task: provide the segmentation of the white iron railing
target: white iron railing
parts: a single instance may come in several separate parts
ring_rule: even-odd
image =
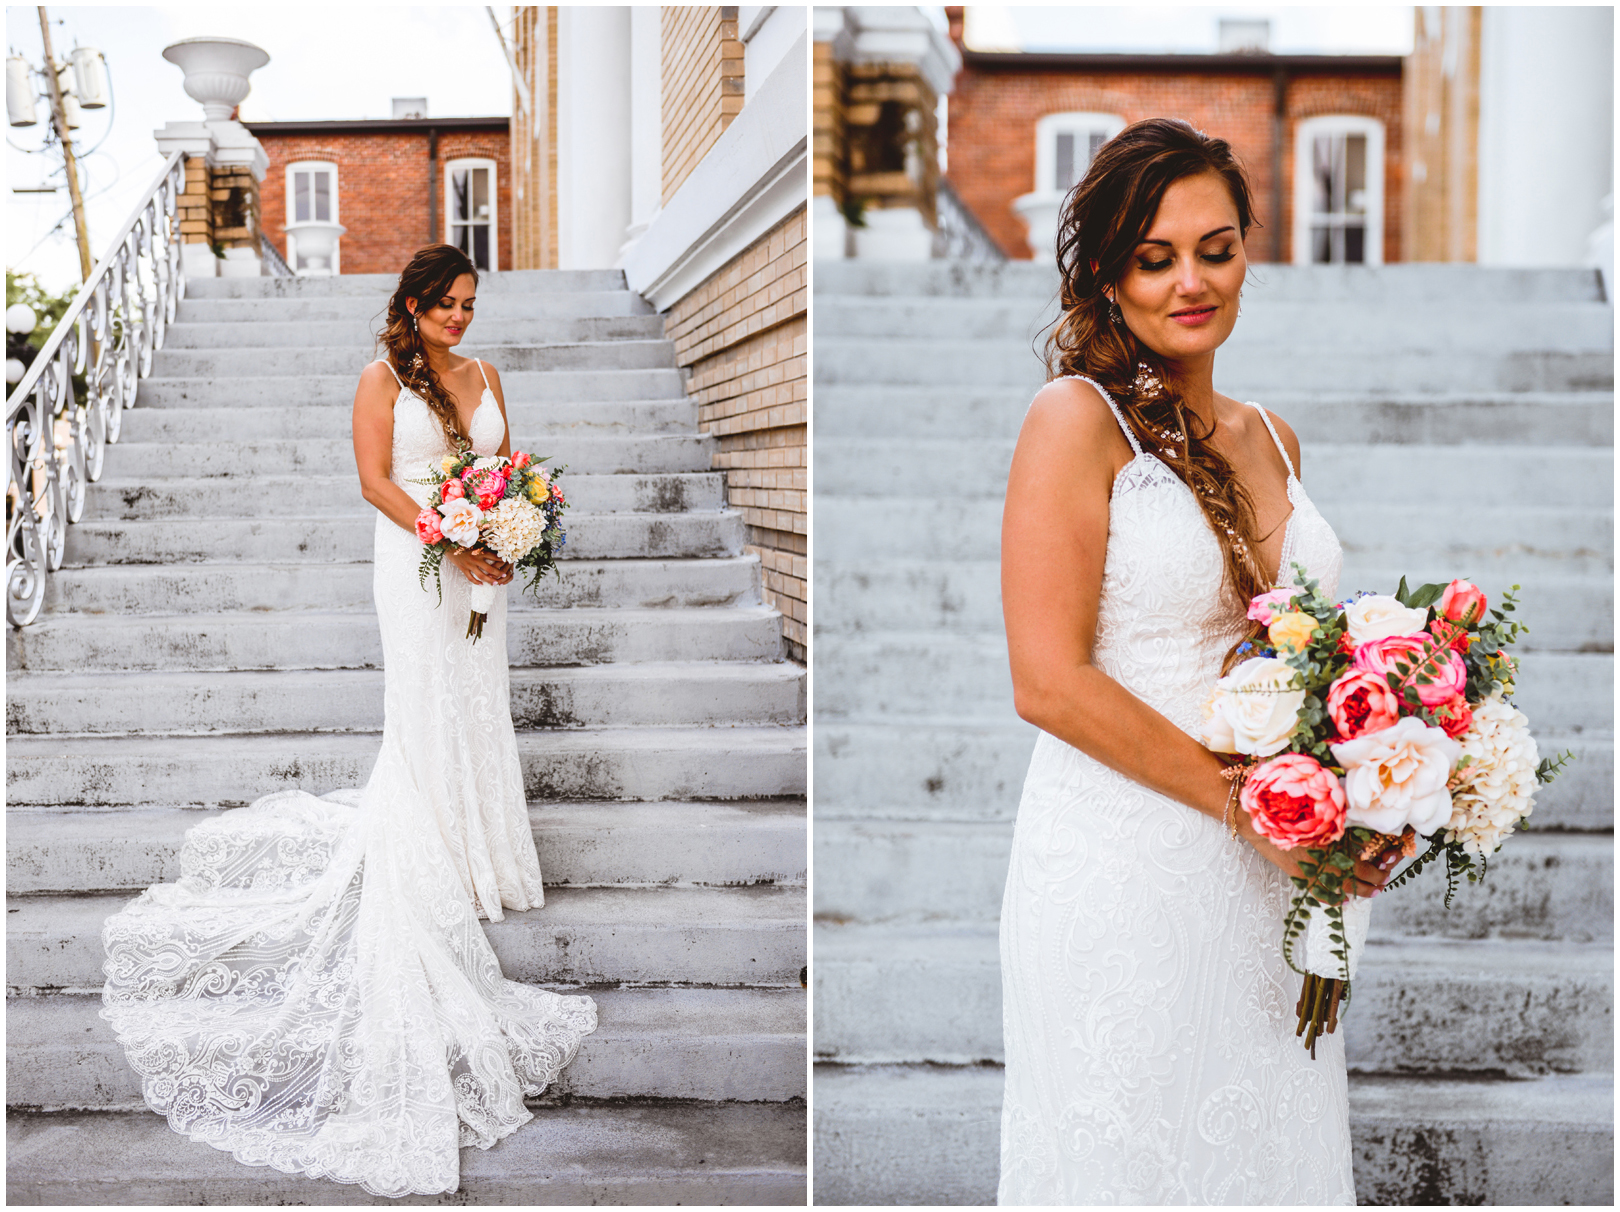
[[[116,236],[8,398],[6,426],[10,450],[7,513],[6,615],[15,628],[34,622],[44,604],[47,575],[62,566],[67,526],[82,516],[87,484],[100,478],[106,445],[117,442],[123,409],[134,405],[138,380],[150,375],[153,353],[160,348],[184,292],[177,203],[184,186],[184,152],[175,152]],[[76,399],[73,378],[85,375],[85,399]]]

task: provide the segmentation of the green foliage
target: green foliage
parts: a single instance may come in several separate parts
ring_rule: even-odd
[[[1542,784],[1550,783],[1562,769],[1566,765],[1575,758],[1572,751],[1566,750],[1555,758],[1542,759],[1535,772],[1538,782]]]
[[[41,349],[55,327],[67,310],[78,290],[76,286],[63,293],[55,294],[44,289],[33,273],[18,273],[6,270],[7,308],[17,303],[25,303],[34,310],[37,320],[35,330],[25,338],[35,350]]]

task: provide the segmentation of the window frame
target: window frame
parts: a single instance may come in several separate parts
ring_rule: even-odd
[[[1098,111],[1064,111],[1043,115],[1036,123],[1035,193],[1066,196],[1074,185],[1060,188],[1054,183],[1057,164],[1057,137],[1063,133],[1075,133],[1083,129],[1088,133],[1101,129],[1106,132],[1104,142],[1117,136],[1127,124],[1122,115]],[[1083,171],[1076,182],[1084,176]]]
[[[1383,265],[1384,261],[1385,207],[1385,124],[1377,118],[1356,114],[1325,114],[1302,119],[1296,124],[1294,140],[1292,250],[1291,263],[1297,265],[1321,264],[1311,260],[1311,232],[1314,216],[1313,140],[1322,135],[1364,135],[1367,148],[1364,259],[1360,262],[1329,262],[1335,264]]]
[[[454,245],[453,229],[457,224],[453,215],[453,190],[452,183],[454,171],[461,168],[473,169],[486,168],[489,172],[490,189],[489,194],[490,263],[486,272],[500,272],[499,242],[498,163],[496,159],[486,156],[466,156],[445,160],[443,166],[443,242]]]
[[[296,274],[300,272],[296,253],[296,231],[285,231],[287,226],[296,223],[295,172],[320,170],[327,171],[331,174],[331,214],[329,222],[341,225],[339,193],[339,166],[334,160],[307,159],[290,162],[286,165],[284,182],[286,217],[283,224],[286,246],[286,257],[288,265]],[[335,276],[341,273],[341,257],[342,237],[338,236],[335,243],[329,272]]]

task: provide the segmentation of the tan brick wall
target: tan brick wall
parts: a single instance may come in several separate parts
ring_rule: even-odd
[[[521,6],[513,9],[512,48],[518,69],[528,86],[533,112],[526,116],[514,87],[511,150],[513,165],[513,254],[509,269],[545,269],[557,266],[557,173],[556,169],[557,7],[553,6]]]
[[[698,401],[701,427],[720,441],[713,466],[726,471],[729,504],[742,511],[748,530],[748,550],[760,557],[766,598],[783,615],[783,632],[794,659],[805,660],[807,555],[807,211],[801,207],[666,312],[666,332],[675,344],[678,364],[689,370],[688,392]]]
[[[667,203],[742,108],[744,97],[744,47],[738,37],[736,6],[665,6],[661,7],[663,201]]]
[[[813,45],[813,122],[812,143],[813,165],[813,192],[815,196],[831,196],[840,207],[844,204],[847,167],[843,110],[844,104],[844,74],[842,65],[833,57],[832,42],[818,41]]]
[[[1414,8],[1414,51],[1405,61],[1403,75],[1404,138],[1407,151],[1408,178],[1403,233],[1406,258],[1413,261],[1475,261],[1477,254],[1478,151],[1481,7],[1435,6]]]
[[[184,188],[177,200],[177,211],[182,243],[212,245],[214,235],[214,214],[210,195],[211,175],[203,157],[187,155],[184,164]]]

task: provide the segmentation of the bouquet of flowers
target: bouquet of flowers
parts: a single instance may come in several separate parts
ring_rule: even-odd
[[[419,575],[423,589],[431,572],[442,599],[441,565],[446,554],[456,547],[469,548],[479,546],[531,575],[526,588],[534,588],[543,572],[555,571],[555,556],[567,542],[560,518],[568,503],[555,480],[560,469],[549,471],[530,455],[516,450],[510,458],[495,456],[480,457],[470,450],[444,456],[439,469],[428,478],[412,482],[434,486],[437,500],[417,516],[415,527],[424,549]],[[495,585],[474,584],[467,636],[476,642],[495,600]]]
[[[1218,681],[1206,710],[1202,741],[1213,751],[1240,756],[1226,771],[1257,832],[1282,850],[1298,850],[1300,870],[1281,945],[1288,964],[1305,975],[1296,1029],[1312,1052],[1318,1035],[1335,1029],[1370,919],[1370,899],[1346,895],[1356,861],[1386,866],[1424,851],[1386,887],[1399,887],[1442,856],[1446,860],[1448,908],[1461,876],[1472,882],[1484,876],[1488,858],[1531,812],[1537,783],[1549,782],[1571,755],[1541,760],[1526,717],[1511,704],[1517,664],[1505,651],[1525,628],[1508,617],[1516,608],[1512,590],[1494,611],[1476,585],[1461,580],[1409,589],[1404,578],[1393,596],[1367,593],[1335,604],[1297,564],[1295,583],[1254,597],[1247,616],[1267,629],[1263,640],[1239,646],[1240,662]],[[1303,939],[1305,964],[1296,963],[1296,945]]]

